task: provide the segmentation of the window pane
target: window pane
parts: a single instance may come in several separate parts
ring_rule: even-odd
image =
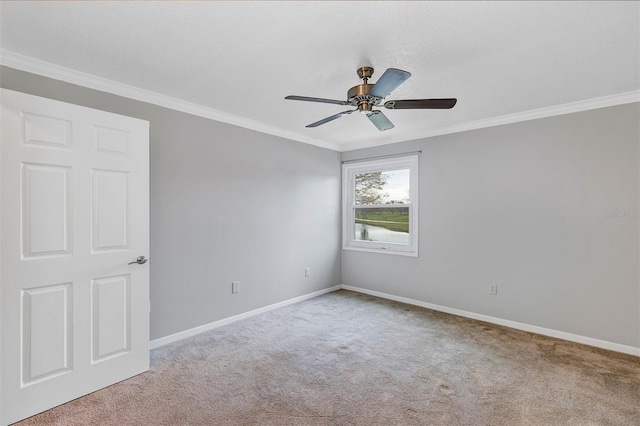
[[[364,160],[352,164],[346,163],[342,165],[343,215],[343,249],[354,250],[418,257],[418,240],[419,194],[418,187],[419,159],[417,155],[402,156]]]
[[[401,204],[410,202],[410,184],[410,169],[397,170],[377,172],[363,173],[355,175],[355,204],[359,205],[364,204]]]
[[[405,244],[409,243],[409,207],[390,207],[372,208],[355,208],[355,224],[354,228],[355,232],[354,239],[361,241],[372,241],[388,243]]]

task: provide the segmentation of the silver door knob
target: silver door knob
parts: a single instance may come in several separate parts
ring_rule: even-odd
[[[139,264],[141,265],[147,262],[149,260],[144,257],[146,256],[140,256],[134,261],[127,264],[130,265],[135,264]]]

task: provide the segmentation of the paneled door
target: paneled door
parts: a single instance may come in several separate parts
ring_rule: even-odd
[[[0,164],[1,187],[0,212],[1,260],[0,266],[1,346],[0,424],[9,424],[145,371],[149,369],[149,264],[145,261],[149,251],[149,124],[145,121],[8,90],[1,89],[1,141]]]

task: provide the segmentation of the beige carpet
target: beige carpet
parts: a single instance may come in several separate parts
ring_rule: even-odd
[[[22,425],[379,425],[640,425],[640,358],[628,356],[345,291],[338,291],[235,323],[152,351],[151,371],[23,421]]]

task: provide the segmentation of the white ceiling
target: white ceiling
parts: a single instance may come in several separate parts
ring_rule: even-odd
[[[344,150],[401,141],[603,105],[637,100],[640,86],[640,3],[603,1],[569,2],[461,2],[378,1],[334,2],[4,2],[1,6],[1,63],[6,65],[180,109],[308,143]],[[341,106],[283,100],[289,94],[344,100],[349,87],[359,84],[356,68],[369,64],[376,68],[373,83],[387,67],[396,67],[414,74],[387,99],[457,97],[458,105],[450,110],[384,110],[397,128],[381,133],[365,118],[356,113],[311,130],[305,125],[349,108]]]

